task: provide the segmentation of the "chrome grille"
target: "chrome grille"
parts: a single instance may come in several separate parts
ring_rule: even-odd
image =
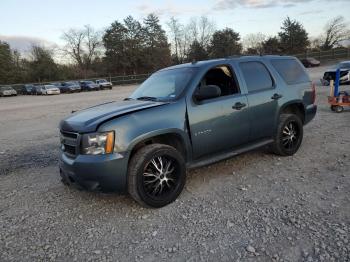
[[[60,137],[61,149],[67,156],[71,158],[75,158],[79,153],[79,143],[80,145],[79,134],[77,133],[61,131],[60,133]]]

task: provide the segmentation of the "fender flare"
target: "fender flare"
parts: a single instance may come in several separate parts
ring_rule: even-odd
[[[170,128],[168,129],[164,129],[151,131],[141,135],[135,138],[130,142],[128,147],[126,151],[127,151],[130,155],[136,145],[143,141],[145,141],[154,137],[162,135],[177,135],[181,140],[186,151],[186,158],[185,160],[186,162],[192,159],[192,148],[190,140],[186,132],[180,129],[174,128]]]

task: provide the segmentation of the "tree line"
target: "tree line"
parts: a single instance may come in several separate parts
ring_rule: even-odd
[[[242,39],[240,34],[232,28],[217,29],[215,23],[204,16],[197,18],[193,18],[185,25],[172,16],[166,25],[168,34],[160,23],[159,19],[155,14],[151,14],[139,21],[129,15],[122,21],[114,21],[104,32],[98,31],[88,25],[80,29],[71,29],[63,33],[62,39],[65,44],[61,50],[54,50],[43,46],[33,45],[29,56],[25,57],[16,50],[12,50],[6,42],[0,42],[0,84],[36,82],[98,77],[112,75],[128,75],[150,73],[169,65],[214,58],[219,58],[244,54],[299,54],[307,51],[330,50],[337,47],[341,41],[350,38],[350,32],[344,18],[340,16],[331,20],[325,25],[323,34],[315,39],[310,39],[309,34],[301,23],[288,17],[283,21],[279,33],[274,36],[267,36],[262,33],[250,34]],[[57,53],[61,53],[69,62],[67,63],[57,62]]]

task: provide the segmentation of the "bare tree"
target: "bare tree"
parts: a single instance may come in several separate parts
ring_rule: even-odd
[[[191,42],[190,32],[186,29],[189,29],[182,24],[181,24],[178,19],[172,17],[168,23],[167,24],[169,28],[171,37],[171,42],[172,52],[175,57],[175,62],[177,63],[181,63],[185,62]]]
[[[75,61],[81,69],[89,69],[93,61],[99,54],[99,49],[102,45],[101,36],[100,32],[96,31],[89,25],[85,25],[83,29],[71,29],[63,33],[62,39],[66,42],[66,44],[63,51]]]
[[[175,55],[176,61],[177,63],[182,62],[180,57],[181,57],[180,53],[181,53],[183,37],[183,26],[175,17],[171,17],[170,21],[167,24],[169,28],[171,36],[171,43],[172,41],[171,47],[172,45],[172,51]]]
[[[203,48],[207,48],[210,43],[212,36],[214,33],[216,28],[215,23],[211,21],[206,16],[202,16],[198,19],[199,18],[192,18],[187,26],[187,32],[189,32],[191,43],[195,41],[199,43]]]
[[[322,45],[322,39],[319,37],[315,37],[317,38],[311,38],[310,41],[310,46],[311,50],[318,51],[319,51]]]
[[[171,37],[173,55],[175,56],[176,63],[181,63],[185,62],[190,51],[190,47],[194,42],[198,43],[203,49],[207,49],[210,43],[212,36],[215,31],[215,24],[206,17],[204,16],[198,18],[192,18],[188,24],[186,25],[181,24],[178,19],[172,17],[167,24],[168,25]]]
[[[322,44],[321,48],[325,50],[329,50],[333,48],[338,45],[342,41],[350,38],[350,30],[348,29],[348,25],[345,21],[344,17],[343,16],[339,16],[334,18],[328,22],[324,29],[325,31],[323,37]]]
[[[259,32],[260,33],[250,34],[246,35],[243,40],[243,44],[245,51],[245,52],[249,53],[262,54],[263,50],[263,44],[267,38],[266,35],[263,34]]]
[[[87,51],[84,55],[84,63],[87,65],[91,65],[92,62],[94,58],[98,57],[99,53],[99,49],[102,45],[101,37],[101,33],[94,30],[91,26],[87,25],[85,27],[85,42]]]

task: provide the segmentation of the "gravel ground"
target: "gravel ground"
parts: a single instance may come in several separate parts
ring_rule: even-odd
[[[127,96],[135,86],[116,87],[111,91],[106,91],[45,97],[24,96],[15,98],[4,98],[0,100],[0,261],[153,261],[157,260],[178,261],[350,261],[350,110],[340,114],[332,113],[327,104],[327,88],[319,87],[317,91],[319,108],[317,116],[305,129],[305,137],[299,152],[293,157],[281,158],[260,150],[244,154],[229,160],[188,172],[187,184],[179,199],[169,206],[155,210],[142,208],[127,196],[86,192],[63,186],[60,182],[58,171],[58,132],[57,127],[59,120],[74,110],[111,100],[119,100]],[[311,78],[318,80],[325,68],[310,69]]]

